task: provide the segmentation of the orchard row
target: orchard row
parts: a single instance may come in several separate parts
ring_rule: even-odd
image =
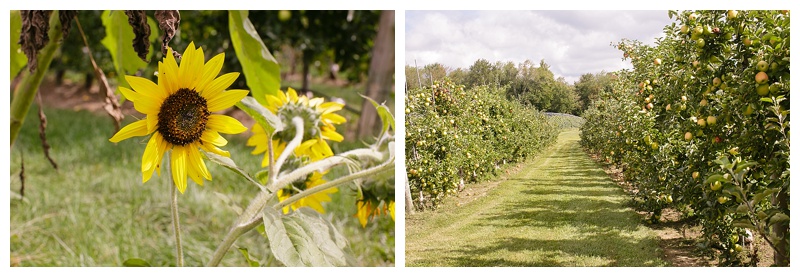
[[[664,28],[664,37],[653,47],[638,42],[625,40],[616,45],[633,64],[634,70],[618,72],[612,91],[602,92],[585,113],[586,122],[582,128],[582,145],[608,162],[623,168],[626,181],[633,185],[636,201],[651,213],[650,222],[658,221],[663,209],[670,208],[680,211],[684,217],[700,224],[703,232],[701,246],[718,257],[721,265],[752,265],[757,261],[753,252],[744,247],[742,237],[750,233],[773,248],[776,265],[788,265],[789,261],[789,76],[789,48],[790,28],[788,11],[685,11],[669,13],[675,22]]]
[[[465,90],[464,86],[445,81],[431,86],[409,90],[406,94],[406,166],[410,190],[415,204],[418,208],[434,208],[439,205],[446,195],[455,193],[469,183],[481,180],[494,175],[504,164],[519,162],[532,155],[554,142],[558,131],[554,124],[549,122],[543,113],[524,106],[518,102],[506,100],[504,90],[495,86],[478,86]],[[562,124],[574,124],[575,119],[568,119]]]

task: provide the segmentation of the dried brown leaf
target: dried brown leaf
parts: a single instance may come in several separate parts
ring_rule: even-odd
[[[151,32],[149,24],[147,22],[147,18],[146,14],[144,10],[138,10],[136,11],[125,11],[125,13],[128,17],[128,23],[133,29],[135,36],[132,42],[134,50],[136,51],[138,55],[143,61],[148,62],[146,58],[149,52],[150,44],[149,39]]]
[[[49,27],[49,19],[52,11],[42,10],[24,10],[20,12],[22,22],[22,26],[19,43],[23,51],[28,58],[28,68],[30,72],[36,70],[38,63],[38,53],[49,41],[49,37],[48,33]]]
[[[37,94],[38,108],[38,113],[40,121],[39,131],[39,135],[42,143],[43,151],[46,157],[54,168],[54,169],[58,170],[58,166],[52,158],[49,151],[51,147],[50,146],[47,141],[46,134],[47,123],[47,119],[42,109],[42,105],[41,94]]]
[[[25,181],[25,176],[24,171],[25,173],[24,162],[24,153],[21,153],[21,167],[19,175],[21,183],[20,192],[21,197],[24,197]]]
[[[164,33],[162,41],[162,54],[166,55],[168,45],[171,40],[176,34],[179,27],[180,19],[180,15],[179,11],[175,10],[160,10],[155,12],[155,17],[159,27]],[[176,59],[180,58],[180,54],[176,51],[172,51]]]
[[[61,23],[63,36],[65,38],[67,37],[71,28],[71,23],[73,19],[77,16],[78,11],[72,10],[60,10],[59,13],[59,19]]]

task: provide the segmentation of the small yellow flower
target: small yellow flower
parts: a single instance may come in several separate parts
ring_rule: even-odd
[[[288,206],[283,208],[283,213],[286,214],[290,212],[290,210],[295,210],[305,206],[309,207],[320,213],[326,213],[321,202],[330,202],[331,200],[329,195],[337,192],[339,190],[335,187],[333,187],[302,198]],[[290,185],[285,188],[278,190],[277,194],[279,201],[283,201],[300,192],[327,183],[323,178],[322,180],[323,175],[327,173],[327,171],[322,173],[316,172],[312,174],[305,180],[303,180],[296,185]]]
[[[211,113],[227,109],[248,95],[248,90],[226,90],[238,77],[240,73],[228,73],[217,77],[223,65],[224,53],[220,53],[206,63],[202,48],[195,48],[193,41],[187,48],[183,55],[179,67],[169,47],[164,60],[158,63],[158,85],[145,78],[133,76],[125,76],[132,89],[120,87],[122,94],[133,103],[136,110],[146,115],[144,119],[132,123],[124,127],[109,140],[115,143],[133,137],[151,135],[144,152],[142,162],[143,184],[151,178],[154,171],[160,173],[162,158],[167,151],[172,151],[171,159],[172,177],[178,190],[183,193],[187,186],[187,176],[202,186],[204,179],[211,180],[211,176],[198,149],[230,157],[229,153],[218,148],[228,143],[219,133],[235,134],[248,130],[239,121],[229,116]]]
[[[357,201],[357,205],[358,209],[356,215],[362,227],[366,226],[367,222],[376,216],[385,214],[389,214],[393,220],[395,219],[394,214],[394,201],[389,201],[389,203],[380,203],[376,205],[372,203],[372,201],[362,199]]]
[[[343,108],[343,104],[332,102],[324,102],[324,98],[314,98],[310,99],[305,96],[298,96],[294,89],[288,88],[286,94],[282,91],[275,95],[266,95],[267,104],[266,108],[280,117],[287,126],[291,126],[291,119],[296,116],[303,118],[304,124],[303,142],[293,152],[296,157],[305,157],[312,161],[320,160],[333,154],[326,140],[339,142],[343,141],[343,136],[336,132],[335,124],[340,124],[346,122],[345,118],[335,113]],[[262,167],[266,167],[270,163],[267,152],[268,147],[267,143],[268,137],[261,125],[255,124],[251,130],[253,134],[247,142],[247,146],[255,146],[252,154],[257,155],[264,152],[265,156],[262,161]],[[289,128],[276,134],[272,141],[275,159],[285,150],[286,144],[294,138],[295,132],[294,127]]]

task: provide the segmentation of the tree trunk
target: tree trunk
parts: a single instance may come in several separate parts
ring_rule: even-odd
[[[393,83],[395,56],[394,39],[394,22],[395,16],[394,11],[382,11],[371,59],[368,74],[368,79],[365,92],[366,96],[380,103],[386,100],[387,96],[392,89]],[[362,107],[358,125],[358,129],[357,138],[364,138],[368,136],[376,136],[377,124],[379,120],[375,109],[369,101],[364,101]]]
[[[414,214],[415,211],[413,203],[412,196],[410,191],[410,187],[407,176],[403,176],[404,181],[405,185],[405,206],[406,204],[405,210],[406,214]]]
[[[777,266],[789,266],[790,263],[788,238],[789,234],[789,226],[788,222],[777,223],[774,227],[773,226],[776,237],[785,239],[776,240],[775,244],[774,263]],[[777,197],[777,204],[782,211],[789,211],[789,197],[785,190],[782,190]]]

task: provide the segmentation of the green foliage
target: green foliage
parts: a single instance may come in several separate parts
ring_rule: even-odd
[[[135,75],[137,71],[148,66],[148,62],[142,60],[135,51],[132,44],[135,35],[131,27],[128,22],[128,18],[123,11],[104,11],[101,16],[103,24],[105,27],[106,35],[101,42],[110,52],[115,70],[118,84],[116,93],[121,99],[125,99],[118,88],[121,87],[129,87],[124,77],[126,75]],[[147,56],[148,60],[153,56],[154,50],[152,43],[156,41],[158,37],[158,27],[154,20],[148,17],[148,25],[150,25],[151,33],[149,39],[151,43],[149,52]]]
[[[283,215],[277,210],[268,207],[263,210],[263,216],[265,231],[269,240],[270,249],[277,260],[287,266],[346,266],[346,258],[343,249],[347,247],[346,239],[326,220],[321,219],[318,213],[309,208],[303,207],[288,215]]]
[[[16,10],[17,11],[12,10],[10,16],[10,75],[10,79],[13,79],[27,63],[27,58],[21,50],[20,44],[18,43],[20,36],[22,26],[21,25],[21,18],[20,11]]]
[[[414,67],[406,66],[406,83],[408,91],[426,85],[431,85],[435,82],[445,81],[445,76],[456,83],[464,85],[467,89],[478,86],[493,86],[501,88],[507,98],[539,110],[562,113],[576,113],[580,107],[579,98],[573,86],[567,84],[563,78],[555,78],[554,74],[549,70],[549,66],[542,59],[538,67],[528,60],[516,66],[511,62],[499,62],[492,63],[484,59],[479,59],[467,69],[451,69],[437,63],[426,65],[419,69]]]
[[[424,203],[435,208],[447,194],[455,194],[460,184],[480,180],[496,173],[502,164],[521,162],[552,143],[557,135],[557,129],[547,121],[542,113],[515,102],[506,100],[499,89],[485,86],[478,86],[466,91],[463,86],[446,81],[432,86],[410,91],[406,94],[406,164],[412,195],[416,201]]]
[[[579,107],[578,109],[581,113],[586,110],[593,101],[597,100],[601,92],[610,92],[612,89],[612,83],[614,80],[614,74],[602,72],[595,74],[589,73],[581,75],[580,79],[574,84],[574,88],[579,98]]]
[[[789,12],[775,11],[684,11],[670,13],[677,21],[663,29],[665,36],[653,48],[634,41],[623,40],[617,46],[633,64],[634,70],[619,72],[611,91],[603,90],[584,115],[586,122],[582,128],[582,143],[588,149],[624,169],[625,176],[637,192],[634,200],[655,217],[666,207],[675,208],[702,225],[704,249],[717,251],[722,265],[742,265],[746,260],[743,253],[736,251],[738,242],[728,238],[744,236],[746,227],[763,237],[776,252],[778,265],[788,265],[788,226],[784,220],[789,216]],[[769,76],[767,84],[758,84],[759,76]]]
[[[242,71],[246,77],[248,86],[254,98],[263,105],[267,105],[266,99],[266,95],[276,95],[280,87],[280,67],[259,36],[249,19],[247,11],[229,11],[229,23],[231,38],[238,59],[242,66]]]

